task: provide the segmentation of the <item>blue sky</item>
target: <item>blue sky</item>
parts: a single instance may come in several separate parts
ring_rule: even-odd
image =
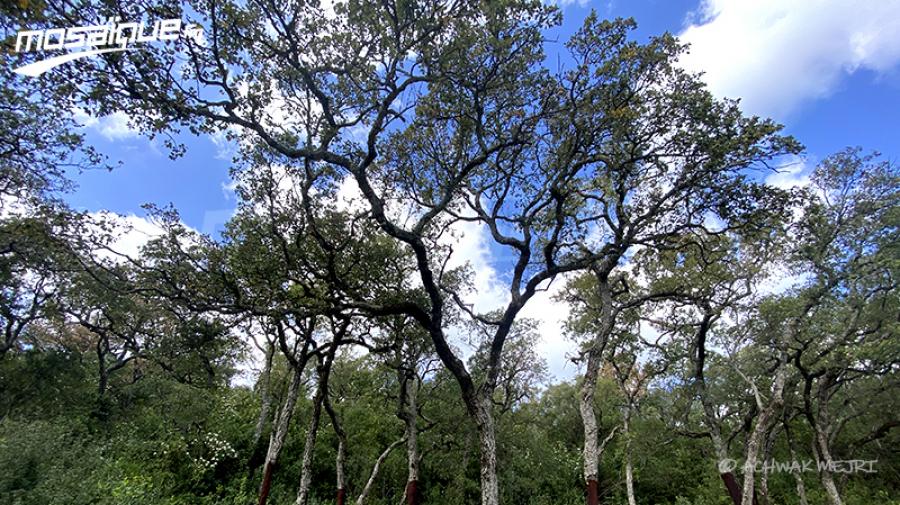
[[[879,151],[889,160],[900,161],[900,149],[896,141],[900,121],[900,0],[859,1],[855,0],[560,0],[566,23],[553,35],[561,42],[580,25],[592,8],[605,17],[633,17],[639,25],[633,37],[641,41],[668,30],[692,44],[692,51],[683,63],[689,70],[705,72],[704,78],[715,95],[741,99],[746,113],[773,117],[808,148],[803,158],[795,160],[790,172],[769,180],[778,185],[803,184],[805,174],[825,156],[851,145]],[[124,115],[102,118],[83,118],[89,141],[113,160],[123,162],[122,167],[111,172],[89,171],[75,177],[80,187],[68,197],[73,207],[93,211],[104,209],[131,216],[129,223],[152,233],[153,227],[141,219],[141,204],[174,205],[187,225],[206,233],[216,233],[232,213],[236,202],[227,188],[229,161],[211,138],[185,135],[179,139],[187,145],[187,155],[172,162],[157,141],[150,141],[129,129]],[[476,303],[476,309],[488,310],[503,302],[506,292],[502,281],[504,268],[497,248],[481,229],[470,228],[454,249],[459,253],[458,262],[469,262],[475,273],[475,290],[469,301]],[[565,357],[575,347],[560,335],[561,322],[569,310],[551,298],[560,283],[531,300],[522,315],[541,320],[541,351],[556,378],[570,378],[576,371]]]

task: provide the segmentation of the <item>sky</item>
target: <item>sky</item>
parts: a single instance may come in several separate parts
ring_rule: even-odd
[[[897,143],[900,118],[900,0],[558,0],[564,14],[564,24],[548,36],[561,44],[593,9],[602,17],[632,17],[639,24],[633,38],[640,41],[668,31],[692,47],[681,63],[689,70],[701,73],[710,90],[719,97],[738,98],[745,113],[770,117],[783,124],[807,149],[785,173],[771,176],[769,182],[783,187],[803,183],[810,169],[829,154],[853,145],[880,152],[889,161],[900,162],[900,147]],[[79,187],[67,198],[74,208],[91,211],[110,211],[127,216],[135,231],[124,240],[123,247],[132,252],[154,232],[154,226],[145,220],[142,204],[174,205],[186,224],[204,233],[215,234],[232,214],[236,201],[229,187],[229,156],[214,138],[185,135],[179,138],[187,147],[186,154],[173,162],[158,141],[149,140],[130,128],[125,113],[102,118],[80,116],[89,142],[122,166],[112,171],[87,171],[73,176]],[[472,263],[477,289],[470,300],[487,310],[502,302],[501,267],[484,229],[469,227],[460,241],[455,261]],[[561,335],[561,323],[567,308],[551,299],[560,282],[528,303],[524,315],[541,321],[540,353],[548,359],[550,372],[558,379],[571,378],[577,371],[566,357],[575,347]]]

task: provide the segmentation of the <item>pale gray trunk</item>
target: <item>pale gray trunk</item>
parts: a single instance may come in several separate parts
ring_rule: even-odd
[[[842,505],[843,501],[838,490],[831,470],[833,463],[833,459],[830,450],[827,434],[821,429],[817,429],[815,435],[816,441],[817,457],[820,469],[819,473],[821,482],[828,498],[829,505]]]
[[[585,482],[598,479],[599,467],[599,433],[594,406],[596,384],[600,363],[599,352],[590,352],[587,367],[581,387],[579,408],[584,430],[583,457],[583,475]]]
[[[302,381],[302,370],[296,368],[293,372],[286,396],[277,417],[275,428],[270,435],[270,439],[266,457],[266,463],[273,466],[277,460],[286,438],[295,407],[299,394]]]
[[[765,443],[765,439],[771,421],[783,402],[783,394],[787,371],[787,366],[783,361],[777,369],[771,392],[771,397],[767,405],[762,406],[762,400],[757,393],[757,401],[760,405],[760,415],[747,443],[746,455],[744,469],[744,479],[742,499],[742,505],[753,505],[755,478],[755,467],[757,463],[761,445]]]
[[[336,485],[338,500],[342,500],[346,489],[346,477],[345,473],[346,453],[346,436],[339,418],[330,401],[330,396],[326,393],[323,397],[323,404],[330,418],[338,443],[335,462],[336,476]]]
[[[792,471],[792,473],[795,483],[800,503],[799,505],[809,505],[806,494],[804,482],[800,471]],[[789,452],[792,461],[798,461],[793,438],[789,425],[789,421],[785,421],[784,427],[786,439],[788,444]]]
[[[595,392],[603,353],[609,336],[613,328],[612,305],[612,297],[608,279],[604,276],[599,276],[598,283],[598,292],[601,304],[600,311],[601,326],[588,352],[588,360],[583,380],[581,385],[579,409],[584,429],[583,462],[583,475],[586,485],[590,486],[592,481],[598,481],[600,456],[599,435],[599,429],[594,408]]]
[[[778,429],[776,425],[768,433],[764,447],[762,460],[765,468],[767,463],[771,461],[772,450],[778,433]],[[769,505],[769,494],[768,483],[769,471],[765,471],[760,475],[759,492],[758,496],[760,505]]]
[[[828,410],[828,392],[832,382],[831,374],[826,374],[819,385],[818,394],[818,405],[815,422],[811,423],[814,431],[814,440],[815,452],[819,465],[819,476],[830,505],[844,505],[837,488],[832,471],[833,465],[833,459],[831,453],[829,440],[831,423]]]
[[[344,439],[339,437],[336,461],[336,484],[338,490],[346,490],[345,464],[346,460],[346,445]]]
[[[271,410],[272,399],[271,392],[271,371],[275,347],[273,342],[269,342],[267,346],[264,363],[264,367],[260,375],[259,382],[260,386],[261,408],[254,431],[253,441],[253,445],[256,446],[260,439]]]
[[[418,440],[418,428],[417,423],[418,411],[417,400],[418,386],[415,374],[403,374],[402,382],[401,401],[401,413],[405,426],[405,433],[407,449],[407,464],[408,468],[407,483],[419,481],[419,459]]]
[[[479,438],[480,460],[481,505],[499,505],[499,486],[497,476],[496,441],[490,398],[482,398],[478,401],[475,419]]]
[[[298,505],[306,505],[308,502],[312,476],[312,461],[318,430],[324,396],[327,392],[327,379],[320,376],[319,384],[313,400],[313,407],[307,431],[302,458],[300,483],[295,504]]]
[[[630,405],[626,407],[623,419],[623,426],[625,441],[625,463],[626,485],[627,500],[629,505],[637,505],[634,488],[632,461],[632,444],[630,428],[630,424],[632,409]]]
[[[405,437],[395,441],[391,444],[380,454],[375,463],[365,486],[356,501],[356,505],[362,505],[368,496],[376,479],[382,465],[385,460],[395,448],[404,443]]]

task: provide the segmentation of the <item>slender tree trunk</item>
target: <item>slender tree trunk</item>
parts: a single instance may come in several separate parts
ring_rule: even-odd
[[[280,453],[285,441],[300,390],[302,379],[302,368],[296,367],[293,372],[288,390],[277,417],[276,425],[270,435],[269,444],[265,461],[263,475],[259,493],[258,505],[266,505],[270,490],[273,473]]]
[[[833,466],[833,459],[830,450],[827,434],[823,429],[817,429],[815,433],[816,443],[816,448],[820,479],[827,496],[829,505],[843,505],[842,499],[835,483],[832,470]]]
[[[804,482],[800,471],[791,471],[795,482],[798,496],[800,501],[800,505],[809,505],[806,494]],[[784,426],[785,434],[789,450],[791,461],[796,462],[797,460],[797,455],[793,438],[790,430],[789,421],[785,419]]]
[[[637,505],[634,489],[632,461],[632,444],[630,428],[630,422],[632,411],[631,405],[627,405],[625,411],[623,418],[623,426],[625,441],[625,451],[624,455],[625,459],[626,489],[628,505]]]
[[[833,459],[831,454],[829,437],[831,424],[828,409],[829,391],[833,383],[833,376],[827,372],[821,379],[818,390],[818,407],[815,422],[811,423],[814,432],[816,453],[818,462],[820,480],[826,492],[829,505],[844,505],[835,482],[833,472]]]
[[[325,408],[329,416],[338,441],[335,465],[336,471],[336,505],[344,505],[346,497],[346,478],[345,473],[346,451],[346,435],[338,418],[336,413],[331,404],[329,396],[326,394],[323,400]]]
[[[395,448],[404,443],[405,437],[392,443],[380,454],[375,463],[366,484],[357,499],[356,505],[362,505],[367,498],[373,486],[382,465],[384,461]]]
[[[344,505],[346,496],[346,479],[344,471],[346,456],[346,441],[339,439],[336,461],[336,478],[337,482],[336,505]]]
[[[778,429],[775,425],[767,434],[763,452],[763,468],[768,468],[768,464],[771,460],[771,456],[774,443],[777,437]],[[768,479],[770,471],[766,470],[760,475],[759,490],[758,496],[760,505],[769,505],[769,500]]]
[[[598,475],[599,471],[599,431],[594,408],[594,401],[597,377],[599,369],[599,353],[590,353],[586,372],[581,387],[579,408],[582,421],[584,434],[583,451],[583,474],[586,487],[587,499],[587,505],[599,505]]]
[[[694,365],[695,383],[704,414],[703,418],[710,435],[717,461],[717,467],[727,493],[734,505],[741,505],[742,492],[730,465],[726,446],[722,436],[720,424],[713,405],[707,393],[705,378],[706,338],[714,319],[712,312],[707,308],[698,330],[695,345],[695,361]]]
[[[406,438],[406,451],[408,471],[406,484],[404,493],[406,505],[419,505],[420,491],[418,487],[419,471],[418,428],[417,423],[418,411],[417,400],[418,386],[415,371],[401,370],[399,374],[401,388],[399,414],[405,425],[404,433]]]
[[[104,335],[99,336],[96,346],[96,352],[98,360],[98,398],[102,400],[107,392],[109,379],[109,373],[106,364],[106,356],[109,348],[108,339],[109,338]]]
[[[313,401],[313,406],[306,437],[302,459],[300,481],[295,505],[304,505],[308,502],[312,477],[312,461],[323,404],[328,397],[330,375],[335,356],[350,325],[350,319],[346,318],[336,329],[333,325],[333,339],[331,344],[324,353],[318,355],[319,364],[317,368],[318,382]]]
[[[313,400],[313,407],[309,423],[302,457],[300,482],[295,505],[306,505],[308,501],[312,476],[312,461],[318,430],[324,396],[327,392],[327,371],[324,371],[325,375],[324,379],[320,374],[319,384]]]
[[[612,297],[608,279],[605,275],[598,275],[598,291],[601,305],[600,310],[601,327],[589,350],[587,364],[581,387],[579,409],[583,425],[584,436],[583,451],[583,473],[586,489],[586,505],[599,505],[599,463],[600,459],[599,432],[594,405],[595,392],[600,368],[602,361],[602,354],[614,324],[612,313]]]
[[[272,398],[271,393],[271,371],[275,349],[274,343],[270,342],[267,345],[264,363],[264,367],[260,375],[259,381],[260,387],[261,408],[254,431],[253,442],[254,447],[258,443],[261,438],[263,431],[268,420],[271,409]]]
[[[776,373],[772,388],[771,398],[766,406],[760,405],[760,413],[747,445],[745,462],[743,491],[741,505],[754,505],[755,499],[755,470],[761,445],[765,443],[765,436],[769,429],[769,425],[777,410],[783,402],[783,394],[787,371],[786,363],[781,363]]]

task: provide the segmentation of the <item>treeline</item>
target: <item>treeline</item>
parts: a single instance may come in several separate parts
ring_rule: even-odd
[[[851,148],[827,158],[797,187],[781,190],[764,179],[803,148],[770,120],[744,116],[736,102],[718,100],[676,63],[685,48],[667,34],[639,44],[630,39],[631,21],[589,18],[560,50],[560,64],[548,65],[546,30],[559,23],[559,11],[540,2],[352,2],[327,9],[315,2],[204,2],[184,9],[170,2],[88,3],[77,10],[52,1],[4,6],[4,29],[98,24],[111,16],[137,20],[144,12],[198,23],[206,35],[71,63],[35,80],[12,76],[10,68],[37,56],[5,53],[1,111],[0,324],[0,498],[11,503],[297,503],[665,504],[896,503],[900,299],[897,291],[900,176],[895,165]],[[120,250],[121,220],[112,214],[74,212],[63,203],[69,168],[105,168],[108,160],[87,146],[71,116],[76,107],[96,116],[124,111],[143,134],[164,138],[173,157],[183,153],[179,133],[215,134],[231,141],[238,208],[219,237],[204,236],[184,225],[174,209],[147,207],[159,232],[132,256]],[[521,314],[536,295],[550,288],[572,311],[563,331],[579,348],[571,358],[582,374],[571,382],[552,383],[537,348],[539,325]],[[472,303],[480,278],[453,251],[462,233],[483,235],[499,273],[489,286],[503,293],[495,308]],[[775,462],[799,462],[801,472],[765,471]]]

